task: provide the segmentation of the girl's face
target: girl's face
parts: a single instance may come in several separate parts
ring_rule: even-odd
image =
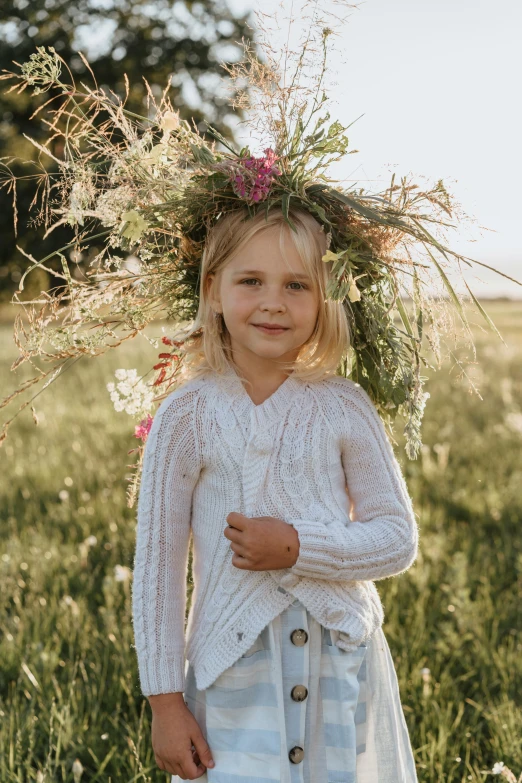
[[[222,313],[230,336],[233,355],[239,353],[246,359],[280,360],[286,362],[295,361],[302,345],[311,337],[317,320],[319,304],[319,294],[312,280],[307,274],[300,257],[291,240],[285,236],[285,249],[288,261],[282,255],[279,248],[279,227],[274,226],[255,235],[216,275],[209,275],[209,301],[214,310]]]

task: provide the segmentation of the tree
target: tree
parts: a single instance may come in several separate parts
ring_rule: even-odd
[[[68,0],[12,0],[0,26],[0,71],[11,71],[17,69],[13,62],[24,63],[39,46],[53,46],[69,65],[77,82],[91,78],[77,51],[83,51],[92,66],[99,85],[123,97],[125,93],[124,73],[129,78],[130,90],[127,108],[143,115],[146,94],[144,78],[149,84],[158,97],[171,79],[171,102],[178,107],[182,118],[195,122],[204,134],[203,118],[207,119],[228,139],[233,139],[225,70],[219,63],[237,60],[242,51],[237,41],[248,37],[248,14],[236,17],[222,0],[80,0],[72,4]],[[0,247],[0,299],[9,300],[28,262],[16,249],[16,244],[41,257],[66,244],[69,238],[67,229],[58,229],[42,242],[40,229],[28,220],[30,204],[34,194],[34,184],[28,181],[18,184],[19,237],[14,236],[12,208],[5,190],[1,191],[0,230],[4,239]],[[22,159],[36,159],[35,147],[23,137],[23,133],[41,142],[48,130],[39,118],[30,121],[30,115],[49,95],[31,96],[28,91],[5,93],[10,84],[6,81],[0,94],[0,157],[17,156]],[[26,175],[30,172],[20,161],[10,166],[16,175]],[[186,99],[187,92],[192,92],[195,104],[190,106]]]

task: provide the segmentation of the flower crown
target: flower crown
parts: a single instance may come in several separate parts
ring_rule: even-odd
[[[322,108],[327,99],[319,78],[314,100],[295,98],[292,111],[275,67],[260,69],[247,47],[245,60],[230,71],[235,78],[248,74],[249,85],[262,92],[263,122],[273,142],[257,157],[245,146],[239,151],[207,122],[206,139],[175,111],[165,93],[158,105],[150,91],[153,119],[127,112],[124,100],[100,90],[62,80],[63,59],[53,49],[40,47],[18,72],[1,78],[18,78],[18,88],[33,87],[35,93],[52,90],[63,97],[59,108],[50,109],[52,133],[63,135],[65,158],[54,158],[48,146],[33,142],[57,170],[43,174],[60,194],[58,200],[39,207],[47,222],[46,236],[61,224],[74,229],[74,239],[56,255],[62,260],[62,287],[30,303],[19,299],[26,275],[49,259],[33,260],[21,279],[14,301],[25,310],[25,324],[17,314],[14,336],[21,354],[12,369],[41,357],[52,364],[3,401],[5,405],[34,383],[52,383],[65,365],[82,355],[97,356],[139,334],[160,312],[177,322],[193,321],[197,312],[200,262],[208,230],[221,215],[243,206],[251,217],[259,211],[278,207],[292,230],[291,209],[298,206],[313,215],[326,231],[327,251],[322,260],[329,265],[327,297],[344,303],[353,338],[339,371],[359,383],[367,391],[389,429],[399,413],[405,417],[405,446],[408,457],[414,460],[421,446],[420,427],[427,397],[420,365],[433,369],[422,352],[425,337],[440,364],[440,332],[446,306],[454,307],[474,345],[460,297],[451,285],[444,268],[459,261],[478,263],[454,252],[434,236],[434,226],[449,226],[445,218],[453,216],[454,203],[441,180],[425,191],[403,179],[377,194],[343,188],[327,176],[327,166],[349,154],[346,129]],[[139,440],[137,469],[128,492],[129,506],[135,501],[143,449],[152,421],[151,408],[183,378],[183,339],[162,338],[171,350],[160,353],[153,382],[146,384],[133,371],[117,370],[117,384],[107,384],[116,407],[140,418],[134,433]],[[63,254],[66,249],[102,245],[82,280],[72,278]],[[474,303],[489,327],[501,336],[464,281]],[[319,36],[323,48],[322,75],[330,30],[324,27]],[[4,184],[16,185],[7,162],[3,162]],[[3,426],[0,442],[5,438],[11,418]],[[411,297],[411,314],[407,309],[405,295]],[[133,252],[135,269],[125,257]],[[96,120],[101,111],[108,120]]]

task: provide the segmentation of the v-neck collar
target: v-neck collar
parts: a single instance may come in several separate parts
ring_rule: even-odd
[[[304,392],[305,382],[291,374],[282,383],[266,400],[259,404],[254,403],[244,386],[232,363],[228,362],[224,372],[214,374],[220,386],[227,395],[232,398],[232,402],[235,412],[249,414],[255,424],[265,426],[277,419],[281,418],[298,396]]]

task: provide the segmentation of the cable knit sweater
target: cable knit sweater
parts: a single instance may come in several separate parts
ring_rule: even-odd
[[[263,404],[255,405],[230,363],[224,375],[212,372],[184,383],[159,405],[146,443],[137,512],[136,546],[132,595],[134,632],[142,693],[146,696],[185,690],[185,659],[192,661],[198,689],[206,689],[251,646],[262,629],[297,597],[321,624],[339,632],[338,646],[350,651],[369,638],[384,620],[383,609],[374,581],[407,571],[417,556],[418,528],[406,484],[376,408],[360,384],[333,374],[315,382],[304,382],[291,374]],[[234,567],[230,542],[223,534],[231,510],[250,517],[274,516],[296,527],[300,544],[297,562],[287,569],[251,571]],[[193,545],[192,569],[194,585],[185,633],[187,565],[190,537]]]

